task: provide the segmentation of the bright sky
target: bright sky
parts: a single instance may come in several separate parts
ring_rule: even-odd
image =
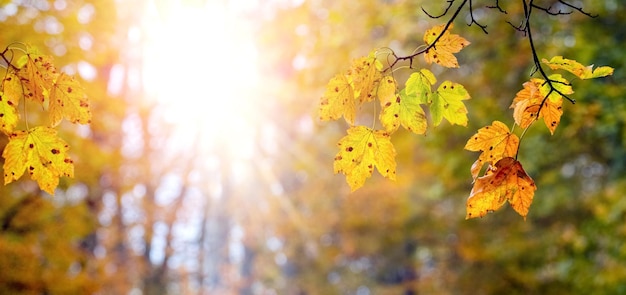
[[[246,1],[156,1],[151,1],[145,12],[145,28],[147,35],[144,56],[144,84],[147,94],[167,106],[165,116],[178,127],[179,140],[182,146],[188,147],[197,136],[199,131],[203,146],[210,150],[224,150],[243,158],[252,158],[254,124],[253,115],[255,108],[255,91],[259,86],[259,79],[257,67],[257,50],[253,41],[252,28],[241,16],[243,10],[249,9],[253,3]]]

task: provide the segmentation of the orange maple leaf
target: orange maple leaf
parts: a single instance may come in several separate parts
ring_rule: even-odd
[[[478,217],[482,217],[488,213],[497,210],[508,201],[512,208],[525,219],[527,215],[536,190],[536,186],[533,180],[527,175],[522,166],[518,161],[511,157],[505,157],[498,161],[495,165],[491,165],[485,174],[476,180],[466,204],[466,208],[467,212],[466,219]]]
[[[471,173],[474,180],[477,178],[480,171],[485,163],[493,165],[504,157],[513,157],[517,154],[517,150],[519,145],[519,140],[518,136],[510,132],[508,127],[503,123],[499,121],[494,121],[491,126],[487,126],[482,128],[468,140],[464,148],[471,151],[483,151],[475,163],[471,166]]]
[[[516,124],[523,128],[527,128],[536,120],[543,118],[546,125],[552,134],[553,134],[560,121],[560,118],[563,113],[562,108],[562,96],[553,91],[546,100],[546,96],[551,92],[543,79],[534,78],[523,84],[523,89],[517,93],[510,108],[514,109],[514,117]],[[568,94],[571,92],[565,92]]]
[[[458,68],[459,64],[454,54],[458,52],[471,43],[459,35],[454,34],[450,34],[450,30],[454,27],[452,23],[438,40],[437,39],[446,25],[442,25],[436,26],[426,31],[423,38],[427,45],[429,46],[437,40],[436,44],[425,52],[424,57],[426,62],[430,64],[430,63],[434,62],[445,67],[454,68]]]

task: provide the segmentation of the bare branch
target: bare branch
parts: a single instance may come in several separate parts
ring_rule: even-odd
[[[500,5],[499,0],[495,0],[495,5],[490,6],[486,6],[487,8],[492,9],[498,9],[501,13],[506,14],[508,14],[506,10],[503,9]]]
[[[581,13],[592,18],[595,18],[599,16],[597,15],[592,15],[592,14],[585,11],[584,11],[582,7],[578,7],[564,1],[560,0],[559,0],[559,4],[560,3],[566,6],[571,8],[572,9],[576,10]]]
[[[456,0],[448,0],[448,5],[445,10],[442,14],[436,16],[431,14],[426,11],[423,7],[421,8],[424,13],[431,18],[435,19],[440,18],[444,16],[448,13],[449,10],[452,6],[455,1]]]
[[[470,18],[471,20],[468,26],[470,26],[473,24],[475,24],[482,29],[482,30],[485,34],[489,34],[488,33],[486,29],[487,25],[483,25],[477,22],[474,17],[474,10],[472,4],[473,3],[472,0],[469,0],[469,6]]]

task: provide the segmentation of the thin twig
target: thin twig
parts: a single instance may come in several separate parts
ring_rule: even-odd
[[[410,68],[412,68],[413,59],[417,56],[426,52],[432,48],[434,48],[436,44],[447,31],[448,29],[459,14],[462,9],[469,0],[463,0],[463,1],[456,10],[452,16],[445,25],[443,29],[435,39],[433,42],[423,49],[411,54],[407,56],[398,56],[394,53],[391,53],[395,59],[387,68],[382,71],[386,71],[393,67],[400,61],[405,60],[409,60]],[[454,0],[449,1],[451,7],[451,3],[455,1]],[[448,11],[449,7],[445,10]]]

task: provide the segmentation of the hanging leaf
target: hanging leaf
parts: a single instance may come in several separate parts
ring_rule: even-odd
[[[385,177],[395,181],[396,167],[395,157],[396,152],[390,140],[389,133],[385,131],[373,130],[364,126],[354,126],[347,130],[348,135],[342,138],[338,143],[339,151],[335,157],[334,164],[334,172],[344,174],[353,192],[364,184],[365,180],[371,176],[375,167]]]
[[[462,101],[470,98],[469,94],[464,87],[460,84],[448,81],[445,81],[439,86],[437,90],[430,95],[430,109],[434,126],[438,126],[444,117],[446,119],[452,124],[466,126],[468,121],[467,114],[468,111]]]
[[[536,190],[536,186],[533,180],[527,175],[522,166],[518,161],[511,157],[505,157],[500,160],[494,165],[489,167],[485,175],[476,180],[466,204],[466,208],[467,212],[466,219],[478,217],[482,217],[488,213],[497,210],[507,201],[509,202],[515,211],[525,219],[527,215]]]
[[[348,124],[354,125],[356,111],[354,94],[353,89],[346,75],[342,74],[339,74],[331,79],[326,88],[326,91],[321,99],[319,111],[320,120],[326,121],[339,119],[342,115]]]
[[[405,90],[407,95],[415,95],[417,98],[419,103],[427,103],[428,97],[432,91],[430,87],[436,83],[436,79],[433,73],[426,69],[422,69],[418,72],[415,72],[410,75],[405,84]]]
[[[378,98],[381,106],[385,105],[389,102],[394,101],[396,96],[397,85],[395,79],[391,76],[386,76],[382,78],[382,82],[379,85],[377,93]]]
[[[89,104],[84,91],[79,82],[72,77],[62,72],[54,82],[51,89],[50,96],[49,109],[50,125],[55,126],[64,118],[68,119],[71,123],[89,124],[91,120],[91,112],[89,108]]]
[[[507,157],[514,157],[517,153],[519,142],[518,136],[510,132],[508,127],[503,123],[499,121],[493,121],[492,125],[481,128],[467,142],[464,149],[471,151],[482,151],[482,152],[476,162],[471,166],[471,173],[474,180],[477,178],[483,166],[487,163],[493,166],[501,159]]]
[[[425,114],[416,95],[407,95],[404,89],[398,94],[396,96],[396,100],[388,102],[384,105],[380,115],[380,121],[387,131],[392,132],[396,131],[400,125],[412,132],[418,134],[425,134],[427,127],[427,122]]]
[[[547,59],[542,59],[542,62],[548,65],[552,70],[562,69],[567,71],[575,75],[581,79],[589,79],[607,76],[613,74],[614,69],[610,67],[606,66],[597,67],[596,69],[593,69],[593,65],[585,66],[574,60],[567,59],[560,56],[555,56],[548,61]]]
[[[360,103],[372,101],[375,98],[374,91],[381,79],[382,64],[375,58],[375,52],[371,52],[367,57],[362,57],[354,61],[348,72],[348,74],[353,84],[355,98],[357,98]]]
[[[542,79],[533,79],[523,84],[523,89],[519,91],[513,101],[511,108],[514,108],[514,117],[516,124],[525,129],[536,120],[543,118],[545,124],[553,135],[560,122],[560,118],[563,113],[562,108],[562,95],[554,91],[550,91],[549,85]],[[555,87],[564,94],[570,94],[574,92],[568,82],[559,75],[551,75],[550,78],[554,80]],[[548,99],[543,99],[548,95]],[[542,101],[544,106],[540,107],[542,103]]]
[[[426,51],[424,55],[425,61],[429,64],[434,62],[448,68],[458,68],[459,64],[454,54],[458,52],[471,43],[459,35],[454,34],[450,34],[450,31],[453,27],[452,23],[438,40],[437,38],[441,33],[445,26],[443,25],[436,26],[426,31],[424,35],[424,40],[428,46],[437,41],[435,46]]]
[[[8,71],[2,83],[2,90],[0,93],[0,130],[6,134],[10,134],[18,123],[19,117],[19,113],[17,109],[18,104],[22,95],[22,87],[18,77],[11,71]]]
[[[18,64],[20,68],[17,74],[24,88],[24,95],[27,99],[41,103],[43,103],[46,98],[48,98],[50,89],[57,75],[56,70],[52,63],[52,57],[47,55],[41,55],[32,46],[27,46],[27,53],[19,59]]]
[[[4,179],[6,184],[18,179],[22,176],[27,169],[32,179],[37,181],[41,189],[53,195],[61,176],[73,177],[74,173],[73,162],[67,154],[69,147],[63,140],[58,137],[55,129],[48,127],[39,126],[26,131],[17,131],[12,133],[9,137],[9,142],[6,146],[2,155],[5,160],[4,167]]]

